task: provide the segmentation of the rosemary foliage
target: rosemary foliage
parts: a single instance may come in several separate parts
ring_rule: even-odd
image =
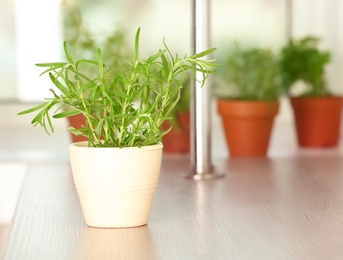
[[[282,86],[286,93],[289,94],[292,86],[296,81],[303,81],[306,86],[306,90],[301,96],[318,97],[323,97],[332,95],[332,94],[327,84],[325,67],[331,62],[331,52],[319,49],[320,38],[311,36],[307,36],[298,40],[290,39],[288,43],[281,49],[279,62],[281,71],[282,81]]]
[[[88,137],[88,147],[138,147],[156,144],[161,142],[163,136],[169,131],[163,131],[161,126],[165,119],[170,119],[171,112],[179,101],[185,75],[189,72],[195,77],[197,71],[202,73],[201,79],[195,79],[203,84],[215,67],[214,60],[205,60],[206,56],[213,52],[215,47],[191,56],[180,57],[172,54],[165,41],[163,40],[164,48],[147,58],[140,58],[139,51],[139,42],[140,28],[136,32],[134,56],[133,60],[123,62],[119,68],[104,64],[102,51],[98,48],[98,60],[84,59],[74,60],[69,50],[66,42],[64,42],[65,62],[56,62],[35,64],[45,69],[41,74],[48,74],[55,88],[51,88],[52,97],[46,99],[44,103],[19,113],[19,115],[35,112],[37,113],[31,122],[34,126],[39,125],[43,127],[48,134],[53,133],[52,118],[63,118],[79,114],[84,114],[87,123],[80,128],[68,128],[75,135]],[[93,78],[86,73],[94,65],[97,69],[97,75]]]

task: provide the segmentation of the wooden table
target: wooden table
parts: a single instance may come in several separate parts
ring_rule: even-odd
[[[224,159],[215,161],[216,168],[226,173],[224,178],[206,181],[197,181],[181,178],[180,173],[187,171],[189,159],[183,156],[164,156],[159,185],[155,198],[151,216],[147,226],[127,229],[100,229],[87,227],[84,221],[76,192],[74,188],[68,161],[31,162],[17,208],[4,258],[6,260],[101,259],[178,259],[232,259],[317,260],[343,259],[343,160],[340,156],[248,159]]]

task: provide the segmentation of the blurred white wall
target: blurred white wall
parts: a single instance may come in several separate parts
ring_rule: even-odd
[[[15,98],[17,93],[16,88],[17,83],[16,80],[16,70],[15,47],[14,12],[14,8],[13,1],[9,0],[2,0],[0,3],[0,77],[1,81],[0,88],[0,99],[8,99]]]
[[[17,98],[23,101],[30,101],[41,100],[45,97],[50,96],[49,90],[50,80],[46,77],[39,78],[39,74],[42,72],[40,68],[36,67],[35,63],[55,61],[61,60],[62,39],[61,32],[60,0],[29,0],[15,0],[15,6],[14,10],[15,16],[15,33],[17,84]]]

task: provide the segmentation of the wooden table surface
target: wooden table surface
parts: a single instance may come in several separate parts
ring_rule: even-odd
[[[148,226],[125,229],[100,229],[87,227],[84,221],[76,192],[74,188],[68,161],[35,162],[30,164],[17,208],[4,257],[6,260],[101,259],[178,259],[234,259],[313,260],[343,259],[343,161],[340,156],[287,158],[231,159],[215,160],[217,169],[226,173],[224,178],[205,181],[196,181],[180,177],[181,172],[187,172],[188,158],[183,156],[164,156],[160,180]]]

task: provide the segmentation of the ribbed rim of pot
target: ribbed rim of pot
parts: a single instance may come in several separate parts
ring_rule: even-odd
[[[81,142],[71,143],[69,146],[69,150],[87,152],[85,151],[94,152],[94,151],[101,152],[105,152],[103,153],[110,152],[121,152],[119,153],[126,152],[130,152],[135,151],[137,152],[142,151],[158,150],[163,148],[163,147],[162,143],[153,145],[138,147],[126,147],[122,148],[116,147],[88,147],[88,141],[83,141]]]

